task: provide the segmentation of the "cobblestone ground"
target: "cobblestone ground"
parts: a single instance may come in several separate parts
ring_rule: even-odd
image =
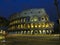
[[[19,41],[13,41],[4,43],[0,43],[0,45],[60,45],[60,40],[53,40],[55,41],[51,40],[50,41],[48,40],[39,40],[41,41],[37,40],[21,40]]]
[[[1,43],[0,41],[0,45],[60,45],[60,42],[59,37],[50,36],[46,37],[48,36],[18,36],[14,37],[13,35],[13,37],[11,36],[6,39],[7,42],[5,43]]]

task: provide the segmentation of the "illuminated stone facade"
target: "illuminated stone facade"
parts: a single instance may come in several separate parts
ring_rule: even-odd
[[[25,10],[21,12],[16,13],[10,16],[10,22],[9,26],[8,31],[11,35],[13,33],[18,34],[51,34],[53,31],[54,23],[49,20],[49,16],[48,16],[43,8],[39,8],[41,9],[31,9]]]

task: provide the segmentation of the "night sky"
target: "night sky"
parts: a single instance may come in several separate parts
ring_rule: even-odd
[[[50,18],[50,20],[55,21],[56,21],[57,17],[57,15],[56,8],[54,4],[54,0],[0,0],[0,16],[6,17],[8,19],[9,16],[14,13],[23,11],[24,10],[34,8],[44,8],[49,16]],[[58,0],[59,2],[59,9],[60,7],[60,0]],[[60,12],[60,9],[59,10]]]

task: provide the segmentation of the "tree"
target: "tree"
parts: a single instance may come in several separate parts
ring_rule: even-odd
[[[8,24],[8,20],[7,19],[0,16],[0,26],[7,26]]]

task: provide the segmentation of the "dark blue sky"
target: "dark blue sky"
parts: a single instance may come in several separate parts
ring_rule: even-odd
[[[56,9],[54,5],[54,0],[0,0],[0,16],[2,16],[7,18],[12,14],[26,9],[35,8],[45,8],[45,9],[47,13],[50,17],[50,18],[52,21],[56,21],[57,17]],[[58,0],[59,2],[59,6],[60,4],[60,0]],[[58,7],[60,8],[60,6]],[[58,10],[60,11],[60,9]]]

